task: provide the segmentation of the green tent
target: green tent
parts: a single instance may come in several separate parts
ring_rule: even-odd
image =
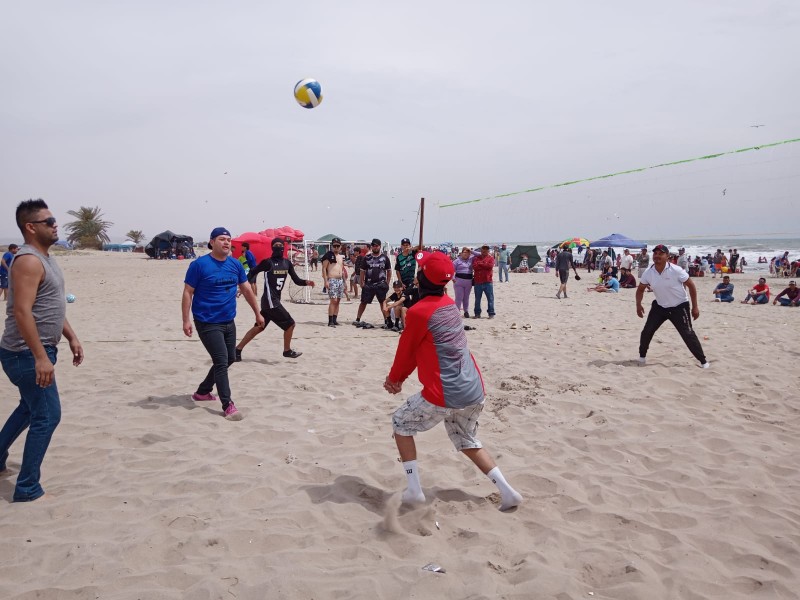
[[[521,256],[525,253],[528,257],[528,267],[533,268],[541,259],[536,246],[534,245],[517,245],[511,253],[510,266],[511,269],[518,268],[521,261]]]
[[[329,250],[329,242],[334,238],[344,239],[340,236],[335,234],[327,234],[317,239],[314,243],[323,242],[323,244],[316,245],[316,248],[320,255],[320,257],[324,254]]]

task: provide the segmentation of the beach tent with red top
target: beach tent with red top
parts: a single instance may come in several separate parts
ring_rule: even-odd
[[[302,242],[305,236],[302,231],[289,226],[284,226],[279,228],[271,228],[264,230],[258,233],[266,236],[271,239],[277,237],[281,237],[285,242],[287,238],[292,242]]]
[[[249,242],[251,251],[255,256],[257,263],[271,255],[271,244],[272,238],[262,234],[253,232],[246,232],[232,239],[232,256],[237,259],[243,254],[242,242]]]

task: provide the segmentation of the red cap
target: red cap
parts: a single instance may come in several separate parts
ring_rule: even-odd
[[[415,256],[416,261],[421,270],[425,275],[428,281],[435,285],[443,286],[453,279],[455,271],[452,261],[444,254],[440,252],[418,252]]]

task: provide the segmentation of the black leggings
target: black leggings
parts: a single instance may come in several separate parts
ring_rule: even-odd
[[[688,348],[701,364],[706,363],[706,358],[698,338],[692,327],[692,320],[689,301],[671,308],[662,308],[654,299],[640,338],[639,356],[645,357],[654,334],[665,321],[670,320],[677,330]]]
[[[211,357],[212,365],[206,377],[197,389],[197,393],[203,395],[211,393],[215,384],[224,411],[231,401],[231,393],[228,375],[228,367],[233,364],[235,360],[236,330],[234,321],[223,323],[207,323],[195,321],[195,328],[201,341]]]

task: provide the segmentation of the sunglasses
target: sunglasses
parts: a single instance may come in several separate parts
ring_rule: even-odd
[[[39,224],[44,224],[48,227],[52,227],[51,228],[55,226],[57,221],[56,218],[52,216],[42,220],[29,221],[28,223]]]
[[[334,248],[338,248],[342,245],[338,244],[332,244],[332,247]]]

